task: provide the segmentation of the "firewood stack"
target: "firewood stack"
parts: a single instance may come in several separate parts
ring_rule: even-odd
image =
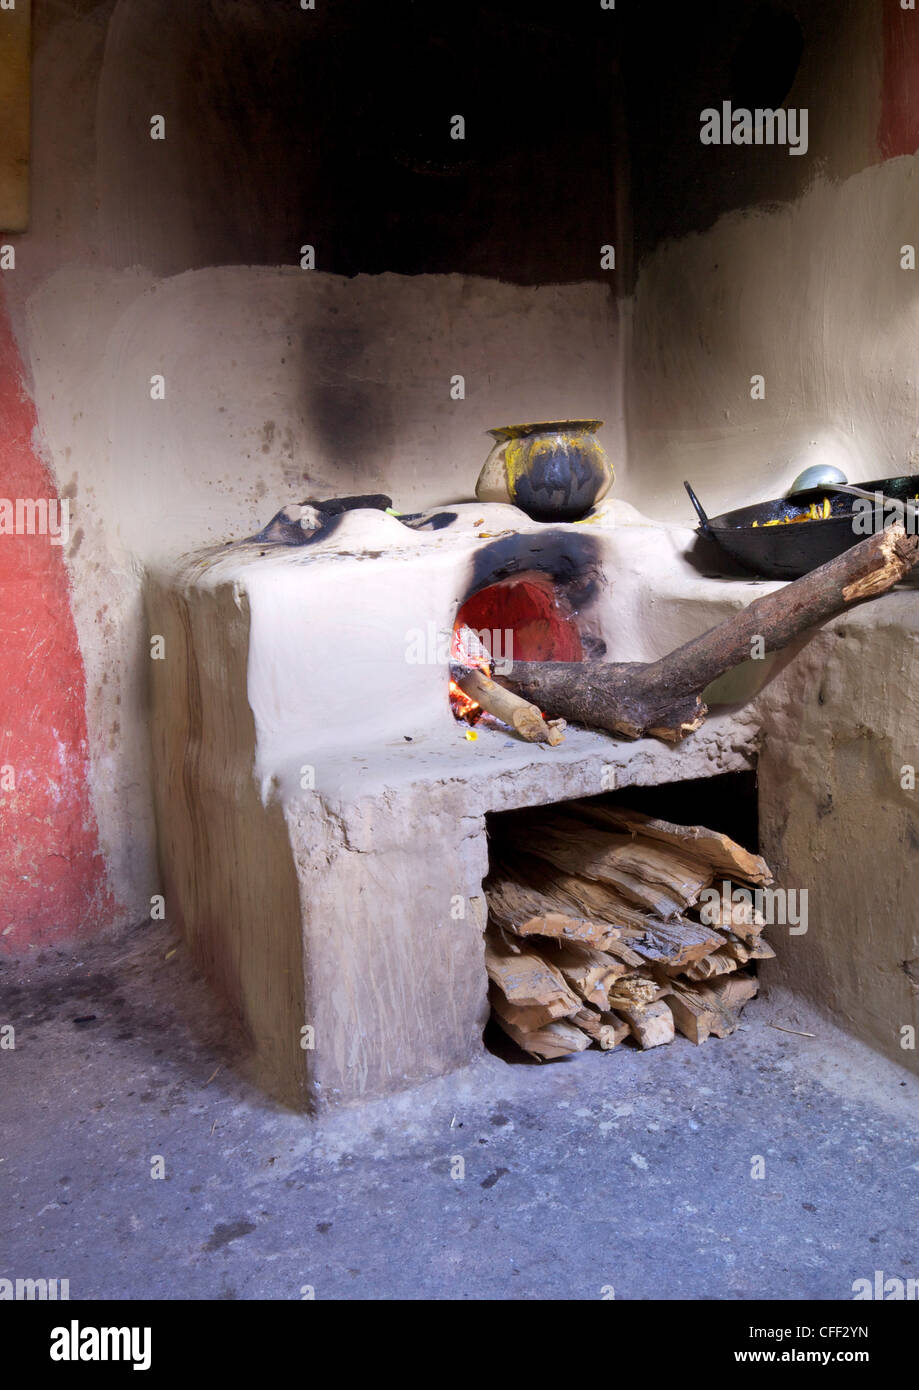
[[[555,1058],[596,1045],[608,1051],[630,1036],[643,1049],[671,1042],[677,1030],[696,1044],[734,1031],[741,1009],[759,988],[749,963],[775,956],[761,935],[765,920],[752,903],[731,898],[738,888],[759,889],[773,882],[767,863],[720,833],[699,826],[683,827],[632,811],[578,801],[551,812],[523,812],[509,818],[493,848],[493,867],[486,885],[489,913],[485,952],[492,1012],[498,1024],[522,1049],[540,1058]],[[719,902],[699,899],[710,887],[718,890]]]

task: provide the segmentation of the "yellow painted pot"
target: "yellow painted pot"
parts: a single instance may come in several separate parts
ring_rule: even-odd
[[[567,420],[507,426],[489,430],[495,443],[480,473],[475,489],[477,500],[485,502],[511,502],[537,521],[573,521],[582,518],[609,489],[614,479],[613,469],[595,433],[603,422],[599,420]]]

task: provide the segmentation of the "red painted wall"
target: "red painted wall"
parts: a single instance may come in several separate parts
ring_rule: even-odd
[[[919,10],[902,10],[898,0],[884,0],[884,72],[881,116],[878,134],[879,149],[885,158],[914,153],[919,149]]]
[[[0,952],[51,944],[104,924],[112,911],[87,784],[88,768],[84,670],[70,605],[70,590],[62,546],[52,546],[48,536],[0,534]],[[0,498],[54,498],[54,486],[33,445],[38,418],[24,383],[22,366],[0,291]],[[15,789],[4,789],[11,766]]]

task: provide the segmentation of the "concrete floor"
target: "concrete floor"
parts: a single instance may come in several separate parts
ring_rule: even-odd
[[[734,1037],[695,1048],[685,1041],[643,1054],[626,1047],[540,1066],[485,1053],[480,1065],[413,1091],[316,1122],[281,1110],[251,1085],[242,1041],[161,923],[98,941],[74,954],[55,952],[0,970],[0,1022],[16,1026],[16,1051],[0,1051],[0,1277],[69,1278],[71,1298],[299,1299],[308,1285],[318,1298],[595,1299],[611,1284],[618,1299],[850,1299],[857,1277],[919,1277],[919,1083],[783,1000],[754,1001]],[[818,1032],[814,1040],[778,1030],[774,1022]],[[165,1161],[164,1181],[149,1176],[156,1155]],[[450,1175],[456,1155],[466,1160],[463,1181]],[[750,1177],[756,1155],[765,1158],[765,1178]]]

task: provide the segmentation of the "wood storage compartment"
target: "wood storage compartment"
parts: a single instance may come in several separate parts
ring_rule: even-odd
[[[712,826],[728,822],[755,845],[755,818],[729,802],[718,784],[734,784],[735,796],[750,795],[748,778],[725,777],[698,784],[653,789],[651,796],[601,797],[493,816],[489,824],[490,870],[486,886],[488,913],[485,955],[493,1023],[526,1053],[543,1061],[597,1047],[607,1051],[625,1043],[645,1049],[670,1043],[679,1033],[696,1045],[734,1032],[743,1006],[757,993],[757,963],[775,955],[762,933],[767,920],[758,908],[774,879],[766,862],[752,849]],[[710,821],[688,815],[694,790]],[[657,809],[670,801],[679,819],[668,819]],[[655,811],[637,809],[642,800]]]

